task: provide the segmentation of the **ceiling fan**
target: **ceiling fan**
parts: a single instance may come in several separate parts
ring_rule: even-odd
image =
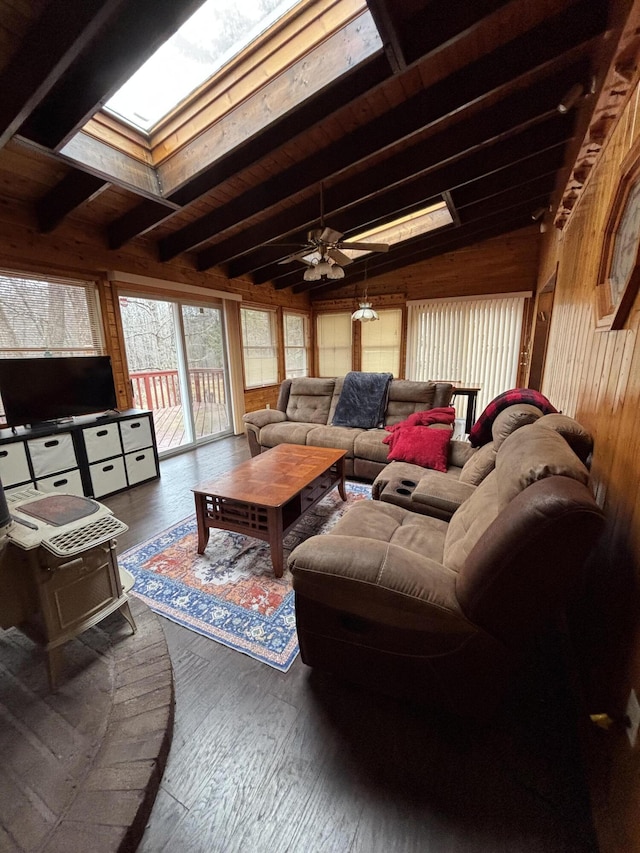
[[[330,278],[336,279],[345,277],[343,267],[351,264],[355,260],[341,250],[356,250],[364,252],[389,252],[389,244],[342,240],[344,234],[324,225],[323,196],[322,184],[320,191],[320,227],[309,231],[307,235],[307,243],[302,245],[300,250],[289,255],[277,263],[282,264],[299,261],[309,266],[304,275],[305,280],[318,280],[324,275]]]

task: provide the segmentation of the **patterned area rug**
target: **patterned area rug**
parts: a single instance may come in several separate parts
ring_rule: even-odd
[[[194,515],[165,530],[153,538],[119,556],[119,565],[133,574],[135,583],[132,593],[140,598],[155,612],[229,647],[238,650],[283,672],[288,670],[298,653],[291,575],[286,568],[282,579],[274,578],[269,545],[265,542],[234,532],[212,529],[204,555],[197,555],[197,529]],[[371,497],[371,489],[368,485],[347,483],[347,502],[342,502],[336,488],[312,509],[285,538],[285,559],[295,546],[310,536],[330,530],[351,504]]]

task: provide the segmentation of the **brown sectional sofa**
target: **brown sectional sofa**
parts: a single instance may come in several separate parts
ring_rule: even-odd
[[[446,472],[430,470],[405,462],[390,462],[375,478],[372,489],[372,498],[381,500],[438,518],[449,520],[460,504],[470,496],[476,488],[495,467],[496,457],[506,438],[518,429],[531,423],[538,422],[561,433],[582,461],[586,462],[592,450],[592,437],[577,421],[562,414],[543,415],[542,411],[531,404],[514,404],[501,411],[494,420],[492,427],[492,441],[478,448],[474,448],[467,442],[451,441],[449,453],[449,464]]]
[[[486,717],[495,709],[514,669],[541,625],[564,606],[605,521],[589,487],[589,472],[558,428],[568,426],[555,418],[555,424],[541,418],[516,430],[505,438],[495,457],[495,465],[447,521],[382,501],[365,501],[351,507],[330,533],[310,538],[293,550],[288,561],[296,597],[296,619],[302,658],[306,664],[388,693],[411,697],[463,715]],[[583,430],[576,429],[576,445],[583,446]]]
[[[347,451],[345,468],[346,475],[372,481],[387,463],[388,447],[382,440],[389,434],[383,429],[366,429],[332,426],[332,421],[343,383],[343,378],[307,378],[286,379],[281,385],[276,409],[266,409],[248,413],[243,416],[251,454],[256,457],[262,451],[283,443],[339,448]],[[384,425],[395,425],[416,412],[450,405],[455,386],[445,382],[420,382],[393,379],[390,384]]]

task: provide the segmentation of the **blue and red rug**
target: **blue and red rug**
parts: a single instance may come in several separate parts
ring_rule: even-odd
[[[205,636],[248,655],[283,672],[288,670],[298,653],[293,591],[290,574],[286,568],[282,579],[274,578],[268,543],[241,534],[212,529],[204,555],[197,555],[197,529],[194,515],[163,531],[153,538],[123,553],[118,559],[121,567],[128,570],[136,578],[132,593],[142,599],[155,612]],[[310,536],[330,530],[349,506],[356,502],[370,498],[371,490],[368,485],[348,483],[347,502],[343,502],[335,489],[312,509],[285,538],[285,559],[295,546]]]

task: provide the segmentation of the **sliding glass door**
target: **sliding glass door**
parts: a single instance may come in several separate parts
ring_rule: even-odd
[[[120,295],[120,306],[128,365],[136,407],[153,411],[159,452],[164,453],[231,433],[228,375],[225,359],[225,343],[222,307],[140,297],[133,295]]]

